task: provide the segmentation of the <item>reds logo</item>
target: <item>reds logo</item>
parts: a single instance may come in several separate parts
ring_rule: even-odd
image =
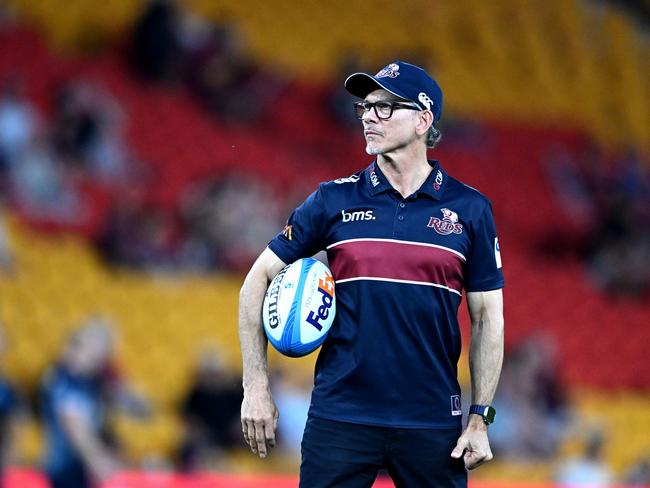
[[[395,64],[396,63],[391,63],[379,71],[375,76],[377,78],[381,78],[385,77],[396,78],[399,74],[399,65]]]
[[[457,213],[446,208],[442,208],[441,211],[444,218],[440,219],[435,217],[431,217],[426,227],[433,228],[438,233],[442,235],[457,234],[461,234],[463,230],[462,224],[458,223],[458,217]]]

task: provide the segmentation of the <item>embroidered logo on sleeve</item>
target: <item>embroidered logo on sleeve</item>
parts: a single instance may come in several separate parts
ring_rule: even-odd
[[[287,224],[284,228],[282,232],[282,233],[288,240],[292,240],[292,225]]]
[[[502,267],[502,262],[500,250],[500,245],[498,239],[498,237],[495,237],[494,244],[494,248],[496,265],[497,269],[503,268]]]
[[[451,415],[454,416],[458,416],[462,415],[462,413],[461,400],[460,395],[452,395],[451,398]]]

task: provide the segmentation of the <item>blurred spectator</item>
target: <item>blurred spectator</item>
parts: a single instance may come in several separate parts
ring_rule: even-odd
[[[648,454],[630,467],[625,474],[624,478],[624,482],[631,487],[645,487],[650,486],[650,454]]]
[[[102,389],[105,403],[108,408],[108,413],[119,412],[134,418],[142,420],[150,420],[152,413],[152,408],[149,399],[139,391],[133,387],[124,374],[114,357],[110,357],[103,367],[101,376],[102,382]],[[105,318],[96,316],[87,320],[86,327],[91,326],[99,328],[103,328],[109,332],[115,342],[115,327]],[[106,424],[103,432],[108,433],[110,427]]]
[[[252,174],[237,174],[200,182],[187,188],[181,203],[183,216],[190,240],[207,243],[207,248],[212,250],[216,266],[221,269],[236,271],[242,271],[248,268],[260,249],[281,229],[283,225],[279,210],[279,200],[270,188]]]
[[[610,486],[613,480],[613,476],[610,470],[602,459],[602,452],[604,441],[602,432],[593,429],[588,435],[586,441],[584,454],[580,457],[569,460],[559,467],[555,477],[558,484],[565,486],[583,486],[591,488],[602,488]]]
[[[18,396],[15,389],[8,381],[0,371],[0,488],[4,487],[3,480],[4,467],[8,465],[12,460],[13,456],[13,442],[15,437],[14,433],[20,408]],[[6,350],[6,340],[3,329],[0,325],[0,362]]]
[[[141,210],[139,214],[131,235],[127,236],[125,244],[130,247],[129,259],[127,263],[134,267],[148,271],[161,271],[174,269],[177,246],[177,234],[175,224],[172,217],[163,210],[157,208],[149,207]]]
[[[89,488],[96,482],[105,482],[120,469],[120,464],[115,453],[101,436],[104,425],[105,408],[104,393],[105,369],[110,360],[113,348],[113,332],[107,325],[91,322],[76,331],[67,342],[60,361],[51,368],[44,377],[42,388],[42,411],[46,442],[44,465],[45,472],[54,488]]]
[[[587,141],[582,149],[575,154],[565,147],[555,146],[550,150],[544,162],[548,176],[554,188],[559,205],[570,224],[560,233],[552,230],[545,246],[547,251],[556,259],[560,253],[572,255],[576,251],[581,258],[586,258],[590,275],[597,286],[610,294],[644,297],[650,288],[650,172],[647,165],[636,151],[632,150],[612,163],[608,162],[595,144]]]
[[[26,97],[24,84],[19,76],[13,76],[5,83],[0,94],[0,181],[5,172],[27,148],[38,130],[38,115],[36,110]]]
[[[312,375],[301,369],[287,367],[276,371],[272,378],[273,397],[278,409],[282,413],[278,420],[278,443],[283,450],[299,458],[302,438],[307,419],[311,396],[310,392],[313,386]]]
[[[265,72],[250,59],[246,46],[240,34],[232,24],[224,24],[213,28],[212,34],[204,45],[193,54],[192,58],[188,59],[190,88],[207,110],[216,116],[224,119],[250,123],[258,120],[271,100],[276,99],[278,88],[269,73]]]
[[[189,471],[201,468],[218,466],[223,459],[223,451],[242,446],[240,409],[243,398],[243,391],[238,377],[229,370],[220,354],[216,351],[204,351],[199,360],[193,383],[181,403],[181,413],[185,426],[185,435],[179,451],[179,462],[183,470]]]
[[[572,231],[581,233],[584,238],[586,233],[592,231],[596,224],[597,214],[596,202],[588,183],[578,162],[568,149],[561,145],[553,145],[547,151],[543,164],[553,188],[560,207],[570,221]]]
[[[117,101],[97,85],[82,81],[68,81],[58,88],[55,99],[55,106],[52,124],[52,140],[57,157],[71,168],[84,169],[95,176],[101,181],[108,182],[118,179],[124,174],[128,156],[126,146],[123,140],[122,128],[124,115]]]
[[[539,332],[525,340],[506,355],[500,383],[494,402],[495,408],[507,422],[495,423],[491,428],[491,440],[492,448],[498,456],[522,460],[531,459],[550,459],[556,454],[570,420],[570,415],[564,390],[557,375],[556,345],[552,337]]]
[[[341,82],[331,83],[331,90],[327,98],[328,107],[330,113],[335,120],[343,125],[356,128],[360,123],[353,110],[350,94],[344,87]],[[352,73],[365,71],[362,65],[360,55],[353,51],[348,50],[348,53],[342,58],[337,67],[337,72],[331,77],[335,80],[344,80]]]
[[[144,271],[159,272],[178,270],[181,266],[179,258],[184,237],[174,217],[164,210],[143,204],[142,195],[138,193],[123,192],[123,198],[117,201],[109,215],[105,226],[99,238],[98,244],[105,258],[113,265],[130,267]]]
[[[592,237],[593,246],[590,255],[590,271],[596,283],[603,289],[609,292],[631,296],[643,297],[647,294],[650,284],[650,172],[647,166],[636,151],[630,151],[624,157],[619,159],[611,169],[601,168],[599,177],[594,185],[600,205],[600,224]]]
[[[9,241],[8,231],[5,219],[3,206],[0,200],[0,273],[10,273],[14,267],[14,262],[12,253],[10,248]]]
[[[181,52],[178,37],[178,12],[176,2],[172,0],[150,0],[145,3],[145,8],[141,16],[135,23],[131,45],[131,63],[135,72],[142,77],[154,81],[170,81],[176,79],[180,68]]]
[[[18,158],[11,168],[10,175],[12,197],[15,203],[25,215],[37,220],[45,220],[65,224],[74,225],[83,220],[85,216],[82,200],[73,182],[67,173],[53,156],[47,141],[37,137],[30,145]]]

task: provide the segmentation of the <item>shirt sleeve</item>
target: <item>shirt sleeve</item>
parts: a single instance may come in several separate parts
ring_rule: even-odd
[[[9,415],[15,411],[18,407],[18,398],[16,393],[13,388],[6,384],[0,384],[0,416],[5,416]]]
[[[504,278],[502,270],[501,254],[491,205],[487,204],[481,216],[473,227],[471,247],[467,264],[466,287],[467,292],[474,292],[494,290],[504,287]]]
[[[66,386],[60,386],[54,390],[52,395],[53,409],[59,415],[73,416],[82,419],[86,422],[90,422],[92,414],[92,404],[86,395],[82,392],[78,391]]]
[[[322,185],[318,190],[313,193],[297,208],[291,214],[283,231],[270,241],[268,246],[284,263],[289,264],[301,258],[312,256],[324,248],[324,242],[326,214]]]

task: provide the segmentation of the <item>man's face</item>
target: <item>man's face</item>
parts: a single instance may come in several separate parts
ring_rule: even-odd
[[[385,120],[379,119],[373,108],[362,116],[362,121],[366,143],[366,152],[371,155],[385,154],[413,143],[417,138],[415,129],[418,111],[404,109],[395,109],[391,117]],[[397,102],[407,102],[382,89],[377,89],[366,96],[365,101],[373,103],[378,101]]]
[[[76,371],[83,375],[94,375],[99,373],[104,367],[111,356],[113,344],[111,340],[96,334],[86,333],[77,339],[72,345],[70,351],[70,358]]]

